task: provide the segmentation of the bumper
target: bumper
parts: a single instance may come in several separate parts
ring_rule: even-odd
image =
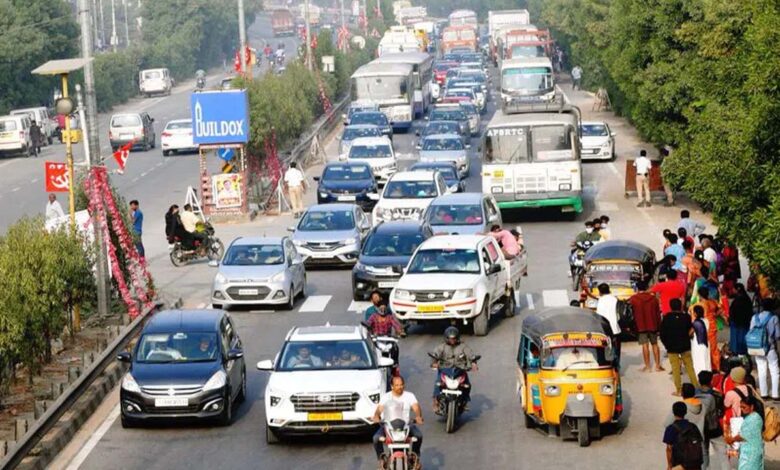
[[[161,140],[161,148],[164,150],[187,151],[197,151],[199,147],[191,141],[169,140]]]
[[[0,143],[0,152],[20,152],[25,148],[25,144],[17,142],[12,143]]]
[[[289,400],[285,400],[280,404],[271,408],[266,401],[266,425],[279,435],[334,434],[349,434],[366,433],[376,429],[376,425],[372,421],[372,417],[377,405],[364,398],[357,402],[354,411],[340,411],[326,414],[338,415],[325,420],[315,419],[309,413],[296,411]]]
[[[595,148],[583,148],[581,152],[581,160],[608,160],[612,158],[612,148],[610,147],[606,148],[599,147]]]
[[[367,298],[373,290],[377,290],[384,294],[389,294],[397,284],[401,276],[384,276],[376,275],[363,271],[353,270],[352,279],[352,286],[354,294]]]
[[[331,251],[320,251],[312,250],[304,246],[295,246],[298,252],[304,259],[305,265],[352,265],[356,263],[359,257],[360,247],[356,244],[341,247]]]
[[[526,199],[514,200],[500,199],[497,201],[500,209],[528,208],[559,207],[569,208],[576,213],[581,213],[583,209],[582,196],[579,194],[575,195],[562,197],[553,197],[541,199]]]
[[[418,320],[463,319],[469,319],[477,316],[481,312],[475,298],[439,303],[418,303],[411,301],[406,301],[391,299],[391,308],[394,314],[401,320]]]
[[[394,130],[398,129],[403,130],[407,130],[411,128],[412,126],[413,120],[408,120],[410,121],[396,121],[392,122],[392,127]]]
[[[139,421],[149,421],[163,419],[207,419],[216,417],[222,412],[226,403],[224,390],[214,390],[197,394],[187,397],[187,405],[174,407],[159,407],[155,405],[155,399],[168,397],[154,396],[143,393],[132,393],[122,389],[120,393],[121,414],[126,418]]]
[[[368,197],[365,193],[356,195],[354,194],[340,194],[322,193],[318,192],[317,197],[318,204],[333,203],[344,203],[342,202],[354,203],[360,207],[366,212],[370,212],[373,208],[377,201]],[[323,198],[322,194],[327,194]]]
[[[110,145],[114,148],[123,146],[134,141],[133,148],[142,147],[145,140],[145,137],[136,137],[132,139],[110,139]]]
[[[280,282],[276,283],[256,284],[251,285],[231,284],[226,284],[213,287],[211,298],[212,303],[216,304],[239,305],[256,305],[260,304],[275,305],[281,305],[288,302],[288,294],[291,287],[285,282]]]

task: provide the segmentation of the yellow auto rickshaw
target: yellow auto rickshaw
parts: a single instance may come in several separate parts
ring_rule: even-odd
[[[610,287],[610,293],[618,298],[622,304],[637,291],[637,283],[644,280],[651,286],[656,278],[655,267],[656,259],[654,251],[642,244],[636,242],[624,240],[611,240],[595,244],[586,252],[583,270],[580,281],[580,303],[586,308],[595,310],[599,296],[598,285],[604,283]]]
[[[565,439],[577,438],[581,447],[588,446],[592,438],[600,438],[602,426],[617,422],[622,412],[622,401],[619,372],[616,367],[609,323],[602,317],[588,310],[574,307],[560,307],[546,310],[536,315],[530,315],[523,322],[517,357],[517,385],[526,428],[546,426],[549,434],[558,435]]]

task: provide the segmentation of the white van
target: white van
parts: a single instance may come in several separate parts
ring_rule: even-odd
[[[139,72],[139,84],[140,92],[147,97],[149,97],[154,94],[170,95],[174,82],[167,68],[157,68],[155,69],[147,69]]]
[[[29,130],[32,121],[28,114],[22,115],[12,115],[0,117],[0,155],[4,156],[8,155],[31,156],[33,151]]]
[[[11,110],[9,115],[29,115],[33,121],[35,121],[41,129],[42,133],[46,139],[44,144],[51,144],[56,133],[57,123],[51,119],[48,108],[41,106],[39,107],[35,107]]]

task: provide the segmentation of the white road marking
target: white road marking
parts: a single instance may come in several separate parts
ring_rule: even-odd
[[[570,301],[569,302],[568,291],[561,289],[557,290],[545,290],[542,292],[543,296],[543,303],[545,308],[555,307],[568,306]]]
[[[618,212],[619,208],[616,202],[602,201],[596,201],[596,207],[598,211],[605,212]]]
[[[106,419],[91,436],[90,438],[68,465],[66,470],[78,470],[99,442],[112,426],[120,414],[120,407],[116,405]]]
[[[316,312],[323,312],[332,297],[331,295],[315,295],[307,297],[303,305],[299,308],[299,312],[303,313]]]
[[[527,293],[526,296],[528,309],[530,310],[534,310],[536,308],[535,307],[532,294],[531,293]]]
[[[348,312],[361,313],[367,309],[372,303],[368,301],[355,301],[353,300],[350,304],[348,308]]]
[[[22,188],[20,187],[16,187],[12,189],[11,192],[16,192],[20,190]]]
[[[619,179],[622,179],[622,175],[617,167],[614,162],[609,162],[607,166],[608,166],[609,170]]]
[[[147,176],[149,172],[150,171],[146,171],[140,174],[141,179],[142,178]]]
[[[155,167],[159,167],[163,165],[164,162],[160,162],[156,164]]]

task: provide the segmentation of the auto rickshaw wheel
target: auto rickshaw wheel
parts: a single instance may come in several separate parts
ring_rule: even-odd
[[[590,436],[587,418],[577,418],[577,430],[578,442],[580,447],[585,447],[589,446],[590,442]]]
[[[524,412],[524,427],[527,429],[532,429],[534,428],[536,424],[534,419],[528,414]]]

